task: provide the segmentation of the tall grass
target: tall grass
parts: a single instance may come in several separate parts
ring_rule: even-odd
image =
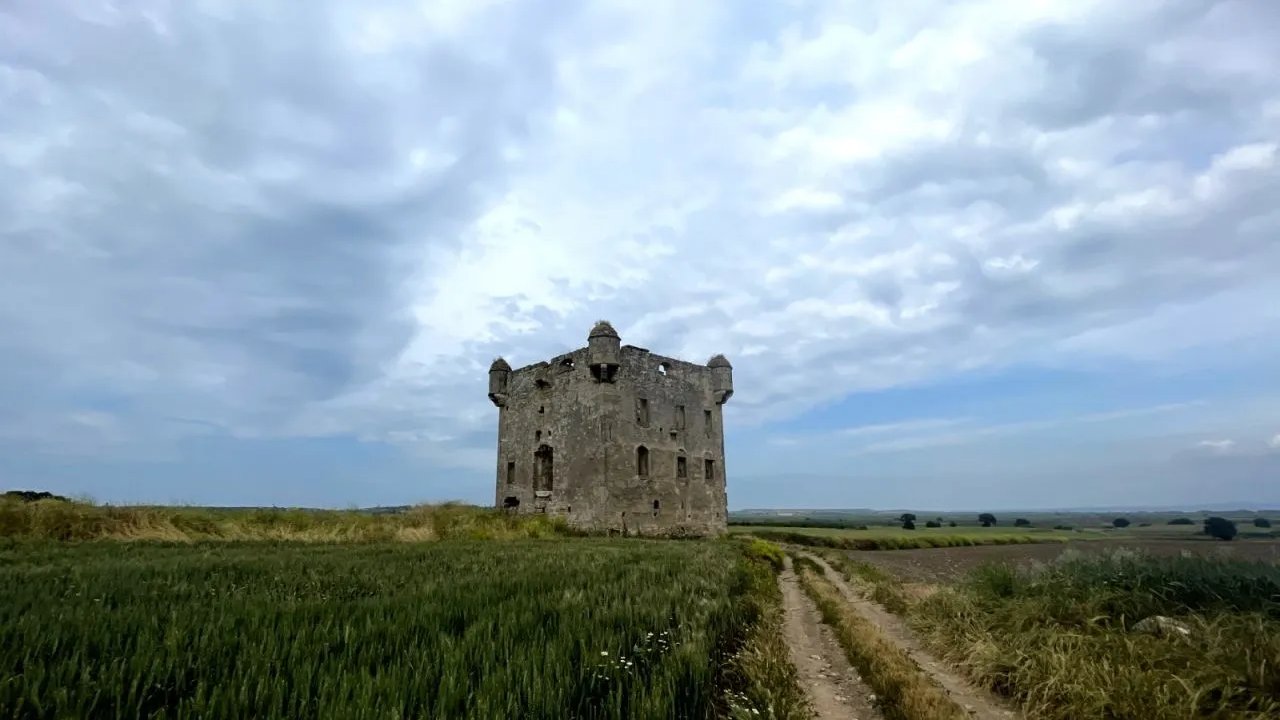
[[[870,530],[867,535],[855,535],[856,530],[845,533],[827,531],[817,528],[812,531],[794,530],[758,529],[752,528],[750,535],[778,542],[797,544],[812,547],[867,551],[878,550],[919,549],[990,545],[1002,545],[1053,542],[1063,542],[1065,538],[1053,535],[1005,534],[983,533],[935,535],[922,532],[918,535],[885,534],[879,535]]]
[[[105,506],[57,500],[25,502],[8,498],[0,499],[0,538],[71,541],[104,539],[191,542],[211,540],[283,540],[313,542],[355,542],[420,541],[455,538],[484,539],[509,539],[527,537],[550,537],[568,532],[563,522],[543,515],[509,515],[495,510],[456,504],[414,506],[403,512],[379,514],[355,511],[286,509],[225,510],[159,506]]]
[[[764,562],[747,561],[732,542],[571,540],[567,541],[317,544],[264,542],[23,544],[0,551],[0,717],[501,718],[703,718],[729,714],[732,703],[752,717],[789,718],[785,668],[765,668],[751,655],[769,640],[752,635],[767,606],[772,572]],[[780,678],[770,691],[756,686]]]
[[[1126,553],[1087,557],[1071,556],[1031,572],[996,565],[982,568],[957,587],[938,592],[912,607],[912,625],[928,637],[930,644],[992,689],[1017,699],[1031,715],[1048,718],[1110,717],[1158,720],[1189,717],[1230,718],[1280,717],[1280,566],[1201,557],[1156,558]],[[1157,636],[1133,631],[1136,622],[1157,615],[1174,618],[1190,632]]]
[[[783,566],[783,552],[776,546],[758,539],[749,539],[742,546],[750,570],[748,586],[743,598],[753,617],[744,643],[728,662],[726,702],[727,717],[744,720],[806,720],[812,716],[795,668],[791,663],[783,629],[783,612],[781,592],[775,575]]]

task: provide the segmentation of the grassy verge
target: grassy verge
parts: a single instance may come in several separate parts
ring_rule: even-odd
[[[105,506],[58,500],[28,502],[7,498],[0,500],[0,538],[67,541],[92,540],[148,540],[172,542],[280,540],[311,542],[357,542],[424,541],[444,539],[507,539],[557,536],[568,532],[563,522],[544,516],[510,515],[486,508],[453,504],[415,506],[403,512],[378,514],[356,511],[281,509],[227,510],[156,506]]]
[[[885,638],[877,628],[850,608],[836,588],[829,583],[811,561],[801,558],[795,562],[802,586],[818,606],[825,622],[832,627],[839,642],[852,663],[858,668],[869,685],[880,695],[883,713],[891,720],[961,720],[969,715],[950,699],[944,690],[935,685],[901,649]]]
[[[747,559],[735,543],[576,539],[551,541],[329,544],[271,543],[53,543],[16,545],[0,551],[0,710],[5,717],[232,717],[667,718],[675,707],[688,719],[733,716],[732,702],[744,697],[736,716],[792,718],[798,693],[769,625],[776,602],[768,562]]]
[[[1198,557],[1153,558],[1124,553],[1102,556],[1068,557],[1031,573],[1002,566],[982,567],[956,588],[941,590],[910,609],[911,624],[932,646],[989,688],[1018,700],[1030,715],[1046,718],[1112,717],[1157,720],[1194,717],[1239,718],[1280,717],[1280,566]],[[1136,631],[1135,624],[1154,615],[1170,618],[1180,626],[1157,635]]]
[[[774,545],[755,538],[741,544],[747,563],[747,578],[743,597],[749,629],[740,648],[729,659],[725,685],[725,716],[737,719],[807,720],[811,714],[784,638],[782,598],[775,576],[782,566],[782,550]]]
[[[821,528],[784,530],[765,528],[751,528],[750,535],[778,542],[798,544],[811,547],[869,551],[875,550],[921,549],[972,546],[1022,544],[1065,541],[1067,537],[1051,534],[1003,534],[978,532],[967,534],[933,534],[925,531],[919,534],[879,533],[875,531],[834,531]]]

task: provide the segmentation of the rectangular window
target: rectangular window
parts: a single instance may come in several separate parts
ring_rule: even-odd
[[[683,456],[677,456],[677,478],[687,478],[687,458]]]
[[[685,406],[681,405],[677,405],[676,407],[674,427],[679,430],[683,430],[685,427],[686,419],[685,410]]]
[[[516,479],[515,477],[516,463],[512,461],[507,462],[506,475],[506,480],[507,484],[514,484]]]
[[[704,463],[704,475],[707,480],[712,480],[715,476],[715,460],[707,459]]]
[[[704,410],[704,431],[706,436],[710,438],[713,434],[713,418],[711,410]]]
[[[553,491],[554,468],[553,451],[551,447],[544,445],[535,453],[535,490],[546,491]]]
[[[636,419],[638,424],[642,427],[649,427],[649,409],[648,400],[644,398],[637,398],[636,403]]]

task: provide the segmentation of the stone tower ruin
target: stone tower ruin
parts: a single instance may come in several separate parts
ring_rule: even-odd
[[[644,348],[620,344],[619,335],[607,321],[600,321],[591,329],[586,347],[515,370],[501,357],[494,361],[489,372],[489,398],[500,409],[495,502],[497,506],[514,513],[544,513],[562,517],[577,528],[637,535],[719,535],[727,530],[727,504],[722,408],[733,393],[731,364],[720,354],[703,365],[657,355]]]

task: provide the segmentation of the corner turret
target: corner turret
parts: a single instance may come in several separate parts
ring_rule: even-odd
[[[592,328],[588,337],[588,361],[592,374],[597,381],[612,383],[620,365],[620,336],[608,321],[600,320]]]
[[[488,396],[495,406],[502,407],[506,405],[508,394],[508,385],[510,374],[512,369],[505,359],[498,357],[491,365],[489,371],[489,389]]]
[[[718,354],[710,358],[707,365],[712,371],[712,386],[716,403],[721,405],[728,401],[733,394],[732,366],[723,354]]]

